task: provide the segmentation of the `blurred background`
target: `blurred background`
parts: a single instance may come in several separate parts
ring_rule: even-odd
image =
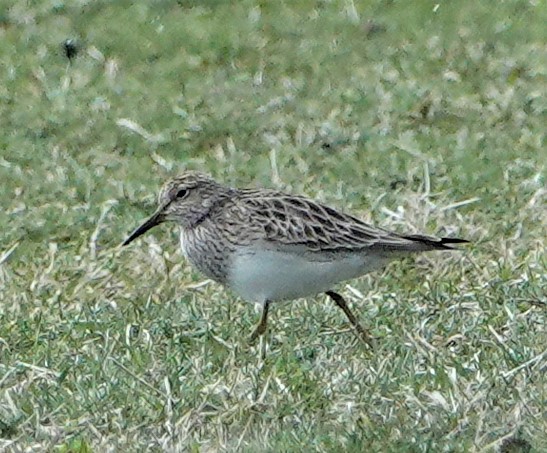
[[[63,451],[112,451],[126,447],[186,451],[475,451],[543,451],[547,449],[546,386],[545,170],[546,2],[536,1],[366,1],[338,0],[277,2],[255,1],[46,1],[0,2],[0,353],[0,449],[59,449]],[[379,341],[381,350],[371,353],[357,343],[337,309],[321,297],[274,308],[271,334],[265,359],[240,336],[256,322],[256,311],[190,269],[179,252],[175,228],[163,227],[123,251],[117,245],[153,209],[160,184],[183,169],[197,169],[233,186],[276,188],[313,197],[389,229],[464,237],[474,242],[464,254],[430,255],[402,263],[341,288]]]

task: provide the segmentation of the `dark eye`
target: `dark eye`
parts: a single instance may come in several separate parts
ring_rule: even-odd
[[[186,189],[179,189],[177,193],[176,192],[176,197],[179,198],[183,198],[187,196],[188,192],[188,190]]]

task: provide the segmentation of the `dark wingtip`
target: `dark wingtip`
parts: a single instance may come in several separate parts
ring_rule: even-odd
[[[441,244],[452,244],[465,243],[469,243],[470,241],[464,239],[458,238],[441,238]]]
[[[451,250],[456,249],[450,245],[453,244],[463,244],[471,242],[469,241],[464,239],[458,238],[440,238],[440,242],[437,243],[437,247],[443,249],[447,249]]]
[[[416,234],[417,235],[410,235],[404,236],[404,238],[413,241],[420,243],[426,247],[420,250],[453,250],[458,248],[452,247],[453,244],[460,244],[469,243],[469,241],[464,239],[458,238],[438,238]]]

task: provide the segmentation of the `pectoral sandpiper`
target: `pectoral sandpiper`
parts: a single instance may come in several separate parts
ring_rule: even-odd
[[[179,225],[182,251],[191,264],[208,277],[231,289],[243,299],[262,305],[262,316],[251,336],[252,341],[265,332],[270,304],[275,301],[290,300],[325,293],[340,307],[363,340],[369,343],[370,338],[351,311],[343,297],[332,289],[337,283],[358,277],[383,266],[392,260],[410,253],[437,250],[452,250],[451,244],[468,242],[455,238],[439,238],[416,234],[400,234],[371,226],[355,217],[340,212],[308,198],[265,189],[237,189],[220,184],[207,175],[188,171],[166,183],[160,192],[157,210],[122,243],[126,245],[153,227],[167,221],[174,221]]]

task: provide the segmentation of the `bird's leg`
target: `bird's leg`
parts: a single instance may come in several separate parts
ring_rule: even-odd
[[[267,329],[267,320],[269,309],[270,301],[266,300],[263,306],[260,322],[256,327],[251,335],[250,340],[253,343],[257,338],[265,333]]]
[[[339,294],[333,291],[327,291],[326,293],[344,312],[346,316],[350,322],[356,330],[363,341],[372,348],[374,347],[372,339],[368,333],[360,324],[348,306],[344,298]]]

